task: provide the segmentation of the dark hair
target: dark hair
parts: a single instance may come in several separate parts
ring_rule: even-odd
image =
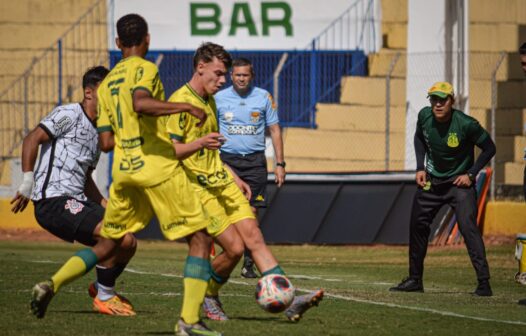
[[[140,45],[143,40],[148,34],[148,27],[147,23],[143,17],[137,14],[127,14],[119,19],[117,22],[117,31],[118,37],[120,42],[123,47],[131,47],[135,46]]]
[[[526,55],[526,42],[524,43],[523,43],[519,49],[519,54],[522,55]]]
[[[243,57],[235,59],[232,63],[232,67],[249,66],[250,68],[251,75],[254,75],[253,66],[250,60],[246,58],[241,58]]]
[[[195,71],[199,62],[202,61],[206,63],[212,62],[214,57],[218,58],[225,65],[227,69],[231,67],[232,63],[232,59],[230,55],[221,45],[215,44],[211,42],[206,42],[201,44],[199,48],[196,51],[193,58],[193,66]]]
[[[83,76],[82,81],[83,89],[86,89],[88,87],[96,87],[106,76],[109,72],[109,71],[106,67],[102,66],[94,66],[96,67],[89,68],[85,73]]]

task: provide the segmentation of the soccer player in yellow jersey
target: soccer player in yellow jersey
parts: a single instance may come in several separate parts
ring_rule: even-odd
[[[186,113],[169,116],[167,127],[173,142],[177,159],[183,160],[184,169],[198,193],[205,208],[212,219],[208,231],[225,250],[212,261],[212,273],[204,306],[208,317],[217,320],[228,320],[218,297],[219,288],[224,284],[243,253],[243,243],[251,251],[257,267],[263,275],[284,273],[265,242],[249,203],[234,180],[234,176],[228,167],[223,164],[218,151],[224,139],[218,131],[214,95],[226,81],[226,75],[231,63],[230,55],[219,45],[212,43],[204,43],[196,50],[193,61],[194,73],[190,81],[178,90],[170,97],[169,101],[187,102],[203,109],[208,116],[202,127],[196,127],[192,116]],[[287,312],[287,317],[294,321],[299,320],[304,312],[322,299],[323,291],[319,290],[312,293],[297,297]]]
[[[176,335],[192,335],[196,334],[216,336],[221,334],[211,330],[200,320],[199,313],[210,277],[209,253],[212,240],[205,230],[210,221],[179,162],[174,156],[173,148],[166,129],[167,115],[185,111],[203,121],[207,118],[202,110],[186,103],[164,102],[164,91],[156,65],[144,59],[148,49],[150,38],[146,21],[140,15],[128,14],[117,21],[117,46],[121,49],[123,58],[111,71],[99,87],[98,93],[99,99],[97,123],[101,148],[106,151],[114,147],[114,160],[112,170],[113,181],[100,235],[106,238],[100,249],[92,249],[93,258],[101,260],[108,258],[121,243],[127,233],[140,231],[149,223],[154,213],[158,219],[164,236],[172,240],[185,237],[190,245],[184,271],[184,295],[181,316],[175,327]]]

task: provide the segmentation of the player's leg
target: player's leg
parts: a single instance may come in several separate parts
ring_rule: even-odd
[[[205,230],[210,220],[204,210],[196,193],[186,175],[182,169],[178,169],[173,176],[166,181],[153,187],[144,189],[157,217],[163,234],[168,240],[176,240],[185,236],[189,245],[189,250],[184,269],[184,277],[183,281],[184,289],[181,317],[175,326],[175,335],[222,335],[211,330],[200,320],[200,308],[203,302],[210,277],[210,267],[209,256],[212,239]]]
[[[390,291],[415,292],[421,292],[424,290],[422,281],[424,268],[424,261],[427,251],[431,223],[434,217],[444,202],[441,196],[435,193],[433,189],[423,190],[422,188],[418,188],[415,194],[412,207],[410,222],[409,260],[409,276],[396,286],[390,288]]]
[[[489,267],[486,256],[484,243],[479,229],[476,224],[477,210],[476,191],[474,187],[466,188],[457,187],[452,189],[454,195],[453,200],[451,205],[455,208],[455,213],[457,218],[459,229],[463,237],[473,266],[477,275],[478,285],[474,293],[479,296],[491,296],[492,292],[489,281],[490,276]]]
[[[68,197],[59,197],[38,202],[35,207],[35,215],[41,226],[58,237],[71,242],[78,239],[83,243],[94,247],[82,249],[66,261],[50,279],[39,283],[34,286],[32,294],[31,309],[38,318],[44,317],[48,305],[52,298],[60,289],[64,285],[82,276],[91,270],[99,260],[106,260],[116,247],[116,243],[109,241],[96,242],[90,234],[85,235],[81,230],[88,230],[94,226],[93,220],[97,220],[97,211],[93,208],[92,204],[84,203]]]

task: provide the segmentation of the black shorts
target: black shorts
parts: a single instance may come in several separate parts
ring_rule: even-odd
[[[250,201],[250,205],[256,208],[265,208],[267,205],[267,199],[266,188],[268,176],[267,167],[267,162],[264,151],[246,155],[234,154],[222,152],[221,157],[222,161],[232,168],[237,175],[250,186],[252,192],[252,196]]]
[[[54,235],[66,241],[71,242],[76,241],[88,246],[94,246],[96,243],[93,233],[97,225],[102,221],[104,214],[104,208],[100,205],[89,200],[85,201],[80,201],[68,196],[63,196],[44,199],[34,202],[35,216],[40,226]]]

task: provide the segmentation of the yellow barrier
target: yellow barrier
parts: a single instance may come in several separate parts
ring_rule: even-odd
[[[483,233],[485,236],[498,235],[511,235],[515,236],[517,233],[526,232],[526,203],[522,202],[488,202],[484,219],[484,226]]]
[[[14,229],[18,228],[27,229],[41,229],[36,220],[34,216],[34,208],[32,202],[29,203],[27,207],[22,213],[14,214],[11,211],[10,200],[6,199],[0,199],[0,229]]]

